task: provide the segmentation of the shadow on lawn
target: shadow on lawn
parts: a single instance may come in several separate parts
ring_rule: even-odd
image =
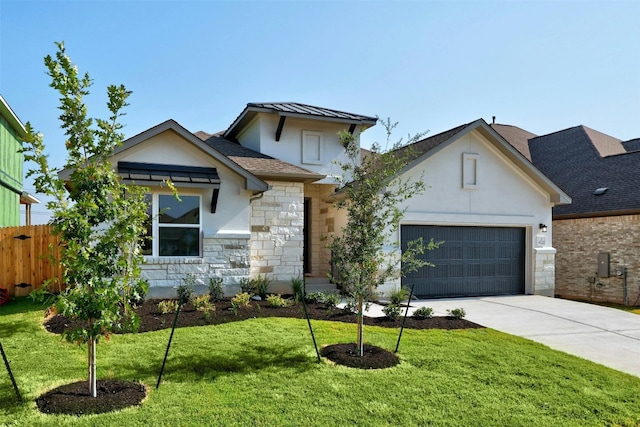
[[[186,382],[195,379],[211,379],[231,373],[246,373],[271,368],[282,368],[293,369],[297,372],[303,372],[312,368],[316,361],[307,350],[313,351],[313,347],[287,346],[245,345],[247,346],[238,347],[227,353],[217,352],[208,352],[180,351],[172,346],[166,364],[162,381],[179,382]],[[123,375],[128,371],[133,370],[137,378],[152,377],[158,377],[161,368],[163,353],[155,357],[143,366],[126,366],[123,360],[122,366],[110,366],[113,370]]]
[[[46,306],[42,304],[33,302],[34,301],[27,297],[22,297],[18,298],[15,298],[0,307],[0,317],[17,314],[29,313],[44,310]],[[28,333],[37,331],[39,327],[35,323],[24,321],[17,322],[4,322],[0,328],[0,339],[9,338],[16,334],[23,333]]]
[[[12,297],[8,302],[3,305],[0,305],[0,315],[10,315],[22,313],[27,313],[37,311],[41,311],[47,308],[51,304],[42,303],[38,303],[34,301],[29,297]]]

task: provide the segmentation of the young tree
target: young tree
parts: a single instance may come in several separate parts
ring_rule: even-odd
[[[346,151],[348,161],[338,163],[342,171],[342,186],[335,205],[338,209],[347,209],[347,222],[340,235],[330,236],[328,246],[332,252],[333,270],[331,274],[333,281],[345,287],[357,300],[358,330],[357,342],[359,355],[363,356],[363,305],[379,285],[429,264],[417,256],[438,246],[433,240],[426,244],[421,240],[410,242],[406,251],[398,256],[399,244],[392,239],[406,210],[399,208],[402,202],[424,191],[425,185],[422,180],[409,180],[400,175],[414,156],[410,144],[418,140],[423,134],[416,135],[405,144],[400,140],[384,151],[376,142],[369,153],[361,159],[358,138],[344,130],[338,135]],[[383,124],[386,130],[388,148],[393,128],[397,125],[388,119]]]
[[[59,175],[60,170],[49,165],[42,136],[34,132],[31,125],[27,123],[28,136],[24,145],[25,158],[37,164],[26,176],[35,175],[35,186],[37,191],[53,198],[46,206],[52,213],[51,223],[62,244],[59,262],[63,266],[65,290],[56,298],[56,307],[60,314],[79,320],[82,325],[65,333],[66,340],[80,344],[87,344],[89,393],[96,398],[96,346],[99,337],[107,338],[114,329],[134,329],[138,326],[135,314],[123,314],[129,303],[127,295],[139,285],[139,265],[143,260],[139,245],[145,233],[146,203],[144,199],[144,189],[125,186],[109,161],[110,154],[123,142],[122,125],[118,122],[130,93],[123,85],[107,87],[109,120],[93,120],[87,116],[87,108],[83,101],[92,83],[87,72],[81,78],[77,68],[66,54],[64,43],[56,43],[58,50],[54,58],[47,56],[44,60],[52,86],[60,93],[61,128],[65,130],[67,157],[63,169],[71,172],[66,180]]]

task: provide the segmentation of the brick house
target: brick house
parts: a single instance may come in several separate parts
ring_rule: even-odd
[[[556,295],[566,298],[590,301],[612,302],[631,305],[640,305],[640,187],[640,138],[625,142],[584,126],[577,126],[543,136],[538,136],[513,126],[493,124],[494,129],[523,153],[538,168],[556,183],[572,197],[573,204],[553,207],[553,230],[555,246],[557,250],[556,267]]]
[[[171,119],[125,141],[110,160],[126,182],[149,186],[151,244],[144,248],[146,257],[142,275],[149,280],[154,295],[180,284],[187,273],[194,273],[205,285],[210,277],[223,277],[226,294],[234,294],[242,278],[266,275],[272,282],[271,292],[288,292],[292,277],[304,276],[308,283],[326,283],[332,257],[320,237],[338,232],[345,220],[344,212],[334,210],[331,199],[342,171],[333,163],[347,158],[337,135],[342,129],[357,134],[376,124],[377,118],[295,103],[248,104],[226,131],[215,134],[200,131],[193,134]],[[551,208],[571,199],[485,122],[479,120],[422,140],[414,145],[416,156],[402,175],[424,178],[429,190],[409,201],[397,238],[401,243],[420,235],[447,241],[434,260],[440,267],[403,279],[422,286],[419,296],[490,295],[512,293],[554,294],[554,251],[551,233],[539,225],[551,223]],[[161,181],[171,179],[178,188],[182,202],[178,203]],[[391,282],[381,288],[384,293],[400,283]]]

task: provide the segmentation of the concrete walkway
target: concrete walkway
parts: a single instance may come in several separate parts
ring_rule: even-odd
[[[640,315],[600,306],[548,297],[528,295],[420,300],[412,302],[409,314],[416,308],[424,306],[432,307],[435,315],[447,316],[447,309],[464,308],[466,312],[466,319],[490,328],[526,338],[546,345],[552,348],[640,377]],[[374,306],[365,315],[374,316],[382,316],[381,306]]]

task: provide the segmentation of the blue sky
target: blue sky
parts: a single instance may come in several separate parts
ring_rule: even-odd
[[[58,1],[0,0],[0,92],[21,120],[43,133],[53,164],[62,165],[64,157],[64,137],[58,126],[58,94],[50,88],[42,57],[56,52],[54,41],[65,41],[67,52],[83,73],[88,70],[95,83],[87,100],[90,117],[105,117],[106,85],[122,83],[133,92],[123,121],[128,138],[172,117],[191,131],[224,131],[248,102],[293,101],[399,121],[395,139],[427,129],[434,134],[480,118],[515,125],[540,135],[582,124],[623,140],[640,137],[640,1],[152,1]],[[385,138],[380,125],[363,134],[363,146]],[[34,206],[34,223],[46,221],[42,206]]]

